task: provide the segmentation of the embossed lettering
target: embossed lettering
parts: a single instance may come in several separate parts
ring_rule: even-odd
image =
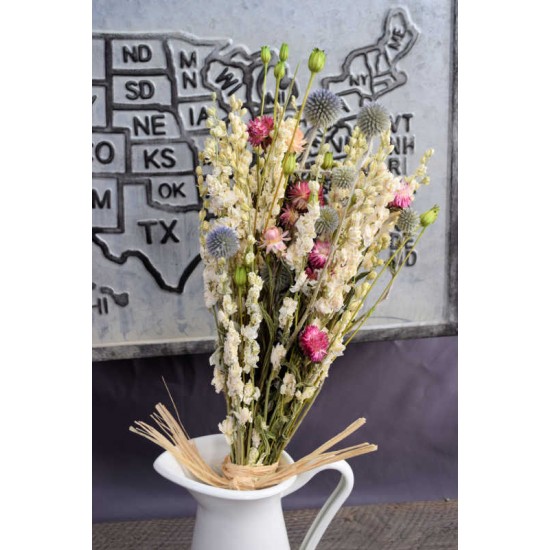
[[[123,46],[122,50],[122,54],[124,63],[128,63],[129,58],[133,62],[146,62],[152,59],[152,51],[150,47],[146,44],[139,44],[141,45],[131,47],[127,46]]]
[[[143,80],[139,81],[128,81],[125,83],[125,87],[128,92],[125,97],[130,100],[145,99],[150,99],[154,95],[155,91],[155,86],[151,81],[147,80]]]

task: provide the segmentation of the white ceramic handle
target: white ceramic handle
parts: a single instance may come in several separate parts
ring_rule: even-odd
[[[302,487],[314,476],[322,471],[331,469],[339,471],[342,475],[336,488],[325,503],[313,522],[306,535],[300,547],[300,550],[315,550],[321,538],[332,520],[350,494],[354,484],[354,477],[352,469],[346,461],[342,460],[337,462],[317,468],[305,473],[298,475],[294,484],[283,493],[283,497],[294,492]]]

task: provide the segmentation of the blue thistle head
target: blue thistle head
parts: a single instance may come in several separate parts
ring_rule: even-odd
[[[388,111],[382,105],[373,102],[366,105],[359,112],[357,119],[357,125],[366,138],[373,138],[389,129],[390,125],[390,119]]]
[[[209,231],[206,237],[206,247],[210,255],[218,259],[223,258],[228,259],[234,256],[239,251],[239,240],[236,231],[230,227],[222,226],[218,226]]]
[[[316,89],[308,97],[304,109],[304,113],[307,121],[313,126],[319,128],[327,128],[336,122],[342,113],[342,102],[341,98],[332,92],[326,89]]]
[[[329,206],[322,206],[320,210],[319,218],[315,221],[315,229],[318,235],[325,234],[331,235],[337,228],[339,224],[339,218],[338,214],[335,209]]]
[[[353,184],[357,175],[355,168],[350,166],[341,166],[333,169],[331,180],[334,186],[341,189],[350,188]]]

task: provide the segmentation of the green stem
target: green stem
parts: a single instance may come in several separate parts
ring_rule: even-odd
[[[268,64],[264,64],[264,70],[263,87],[262,96],[261,107],[260,116],[263,116],[265,99],[266,91],[266,84],[267,74]]]
[[[276,82],[276,86],[274,102],[274,109],[273,113],[274,127],[276,126],[277,122],[278,99],[279,93],[280,83],[281,79],[277,77]]]
[[[311,73],[306,89],[303,101],[298,114],[296,118],[296,124],[290,142],[290,146],[294,141],[294,139],[301,120],[306,101],[310,91],[315,75],[315,73]],[[266,230],[274,207],[277,200],[277,196],[283,179],[284,173],[285,172],[281,171],[281,175],[278,182],[274,193],[273,198],[265,220],[263,231]],[[287,151],[283,158],[282,164],[284,164],[289,155],[290,151]]]
[[[306,310],[299,323],[296,327],[289,341],[289,347],[293,343],[312,310],[321,287],[338,246],[338,242],[349,210],[360,174],[360,169],[368,156],[372,143],[372,138],[367,145],[366,153],[363,156],[358,166],[358,172],[352,186],[349,198],[346,205],[335,236],[331,243],[331,249],[327,260],[319,276],[318,284],[316,286],[312,297]]]
[[[392,276],[390,280],[378,298],[374,305],[370,308],[368,312],[363,315],[356,321],[352,324],[350,328],[354,326],[358,321],[358,326],[343,345],[347,346],[367,319],[371,316],[384,298],[396,279],[401,270],[408,260],[427,228],[428,227],[423,227],[415,242],[396,272]],[[404,244],[406,244],[406,240]]]
[[[257,186],[258,186],[256,198],[255,212],[254,216],[253,235],[255,236],[256,232],[257,214],[259,206],[259,200],[263,189],[263,185],[265,178],[265,172],[268,168],[270,158],[273,146],[277,139],[280,125],[280,120],[276,125],[274,117],[274,129],[275,127],[274,136],[271,144],[269,147],[267,157],[259,177],[257,175]],[[281,115],[281,120],[283,120],[290,97],[289,93],[283,107],[283,111]],[[291,90],[293,88],[299,65],[297,65],[291,84]],[[275,115],[278,105],[278,94],[277,92],[275,104]],[[278,88],[280,80],[279,78],[275,86]]]
[[[306,150],[304,151],[302,159],[300,165],[299,170],[302,171],[305,167],[312,145],[312,144],[319,129],[319,127],[318,126],[314,126],[311,131],[311,134],[307,144]],[[326,133],[326,128],[325,131]]]
[[[354,191],[357,180],[354,183],[347,203],[335,237],[332,241],[330,254],[319,276],[319,279],[314,291],[313,295],[310,300],[307,308],[300,321],[297,325],[289,341],[289,348],[293,343],[297,336],[313,309],[321,287],[324,282],[325,276],[328,271],[328,267],[332,261],[344,223],[349,208],[351,204]]]
[[[390,258],[386,261],[384,265],[380,271],[376,273],[376,277],[374,279],[370,284],[370,286],[366,292],[358,306],[356,307],[352,317],[354,319],[359,311],[362,307],[368,296],[387,268],[389,267],[396,257],[402,250],[406,244],[406,240],[398,246]],[[354,325],[354,321],[353,323],[346,328],[346,332]]]

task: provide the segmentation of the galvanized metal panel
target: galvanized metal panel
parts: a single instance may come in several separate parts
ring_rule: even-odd
[[[258,48],[266,43],[276,47],[284,40],[290,44],[292,65],[301,60],[306,78],[305,61],[315,45],[327,51],[327,63],[318,83],[343,96],[347,114],[328,136],[336,151],[340,151],[362,103],[376,98],[390,109],[395,147],[388,166],[397,173],[412,172],[424,150],[433,146],[437,152],[430,163],[431,185],[420,193],[415,205],[420,211],[438,203],[442,212],[386,300],[357,339],[403,338],[456,333],[456,8],[455,3],[422,1],[395,3],[382,0],[359,3],[349,0],[311,4],[209,1],[206,5],[170,0],[137,0],[128,4],[93,0],[92,131],[93,275],[92,294],[94,359],[105,359],[204,351],[213,348],[214,324],[203,303],[201,264],[198,255],[198,198],[192,173],[197,153],[206,132],[203,123],[212,90],[224,101],[234,92],[244,99],[251,110],[257,109],[260,96]],[[297,82],[297,93],[305,86],[303,78]]]

